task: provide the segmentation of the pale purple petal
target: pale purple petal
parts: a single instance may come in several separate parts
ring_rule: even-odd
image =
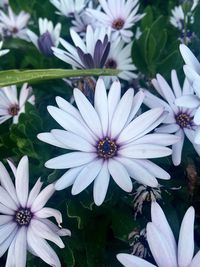
[[[121,253],[117,255],[117,258],[121,264],[123,264],[124,267],[156,267],[156,266],[140,258],[133,255],[126,254],[122,253]]]
[[[200,251],[199,251],[192,260],[192,261],[189,267],[199,267],[200,265]]]
[[[57,224],[58,222],[59,227],[62,222],[62,215],[58,210],[51,208],[43,207],[45,208],[40,209],[39,211],[35,212],[35,216],[37,216],[39,218],[45,218],[54,217],[56,220]]]
[[[1,185],[0,187],[0,203],[12,210],[17,210],[18,207],[14,201],[7,192]]]
[[[16,236],[15,245],[15,266],[18,267],[26,267],[26,263],[27,249],[27,229],[24,225],[23,227],[19,228],[18,232]]]
[[[200,64],[195,56],[187,46],[183,44],[181,44],[180,47],[180,51],[183,58],[186,64],[194,68],[196,72],[200,74]]]
[[[175,104],[181,107],[192,108],[196,108],[200,105],[200,101],[199,97],[198,97],[194,95],[185,95],[183,96],[182,96],[178,98],[175,100]]]
[[[183,146],[184,140],[184,133],[182,129],[179,129],[175,134],[175,135],[180,137],[179,143],[178,141],[177,143],[172,145],[172,160],[174,165],[177,166],[181,163],[181,158]]]
[[[42,187],[43,183],[42,183],[40,178],[39,178],[30,192],[29,195],[27,203],[27,207],[31,207],[32,204],[38,195]]]

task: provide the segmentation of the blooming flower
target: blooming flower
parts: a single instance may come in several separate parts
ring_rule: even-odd
[[[19,38],[21,39],[28,40],[27,34],[26,34],[28,19],[29,21],[30,16],[29,14],[22,11],[17,15],[13,12],[10,6],[8,8],[8,15],[6,15],[1,9],[0,12],[0,29],[1,35],[7,37],[11,36],[15,38]]]
[[[162,122],[166,114],[163,114],[163,108],[154,109],[146,112],[134,119],[141,105],[144,98],[143,92],[140,92],[135,95],[133,89],[129,89],[120,100],[121,90],[120,82],[116,81],[113,83],[107,96],[105,85],[102,79],[98,79],[96,86],[94,100],[94,107],[79,89],[74,89],[74,97],[78,110],[63,99],[59,97],[55,98],[59,107],[48,106],[48,110],[51,115],[65,130],[53,130],[49,133],[38,134],[38,138],[43,141],[56,146],[76,151],[56,157],[46,162],[45,167],[55,169],[69,169],[55,184],[56,190],[61,190],[72,185],[72,194],[75,195],[81,192],[94,181],[93,193],[95,202],[98,206],[104,201],[108,188],[110,177],[126,192],[131,192],[132,186],[131,177],[144,184],[154,187],[158,185],[156,178],[166,179],[170,178],[169,174],[155,164],[146,159],[153,158],[163,157],[171,154],[171,149],[165,147],[171,144],[177,142],[177,137],[172,135],[154,134],[147,134]]]
[[[188,47],[182,44],[181,46],[180,44],[180,51],[183,58],[186,64],[184,67],[184,71],[186,76],[195,92],[195,95],[187,95],[181,96],[176,100],[176,104],[179,106],[187,108],[192,108],[196,109],[196,111],[194,117],[194,122],[195,124],[200,125],[200,63]],[[194,141],[195,143],[200,144],[200,127],[198,127],[195,134]]]
[[[195,212],[193,207],[190,207],[185,214],[182,222],[180,230],[178,243],[178,247],[177,247],[175,239],[171,229],[163,212],[161,208],[156,202],[152,202],[151,213],[151,220],[153,221],[147,224],[147,240],[152,254],[158,267],[198,267],[200,264],[200,253],[199,251],[193,259],[194,249],[194,222]],[[131,267],[135,266],[140,267],[156,267],[156,266],[138,257],[131,255],[122,253],[117,255],[118,260],[126,267]]]
[[[99,0],[99,2],[104,12],[88,8],[87,10],[89,15],[96,18],[103,26],[107,27],[111,27],[111,28],[114,33],[113,38],[116,39],[116,37],[121,36],[124,41],[126,42],[130,42],[131,38],[132,38],[133,34],[131,30],[132,26],[144,16],[144,14],[136,14],[139,8],[138,1],[139,0],[115,0],[114,2],[111,0]]]
[[[172,69],[171,75],[172,85],[172,89],[166,81],[161,75],[157,74],[157,79],[153,79],[152,83],[157,91],[163,99],[160,98],[146,91],[146,97],[143,102],[150,108],[161,107],[165,108],[166,111],[168,111],[168,115],[163,122],[164,125],[156,129],[156,132],[165,133],[175,133],[175,135],[181,137],[178,143],[172,145],[172,160],[175,166],[181,164],[181,158],[182,150],[184,142],[184,136],[186,135],[193,145],[198,154],[200,154],[200,147],[194,143],[194,138],[197,127],[193,119],[196,110],[189,108],[178,107],[175,102],[176,99],[181,96],[188,95],[193,96],[193,89],[186,79],[183,87],[183,91],[181,88],[177,76],[176,71]]]
[[[61,30],[61,24],[59,23],[56,24],[55,29],[52,22],[47,20],[45,17],[45,19],[39,18],[38,22],[39,24],[39,28],[40,36],[38,37],[35,33],[30,30],[27,30],[27,34],[32,42],[40,52],[47,56],[49,56],[53,55],[52,47],[57,47],[59,43],[59,39]]]
[[[28,85],[26,82],[22,87],[20,91],[19,98],[19,100],[17,96],[17,87],[14,85],[6,87],[0,89],[0,124],[11,118],[13,118],[13,123],[18,123],[19,115],[25,111],[25,104],[27,101],[34,105],[34,96],[31,96],[32,89]]]
[[[61,248],[64,248],[64,244],[61,239],[60,236],[70,235],[70,231],[66,229],[62,229],[58,227],[47,218],[54,217],[59,224],[62,223],[62,216],[58,210],[44,207],[46,203],[55,191],[53,183],[49,185],[40,192],[43,182],[42,184],[39,178],[29,194],[29,174],[28,170],[29,166],[28,159],[25,155],[19,163],[17,168],[10,162],[11,167],[15,178],[15,188],[10,176],[3,164],[0,162],[0,180],[1,184],[0,189],[0,229],[1,233],[0,238],[0,257],[8,250],[6,266],[13,266],[26,267],[26,262],[27,250],[39,257],[49,265],[57,267],[62,267],[56,254],[45,239],[53,242]]]
[[[136,69],[135,65],[132,63],[131,52],[132,47],[132,43],[125,45],[124,41],[123,41],[119,39],[116,41],[111,43],[110,51],[105,64],[105,68],[117,69],[121,71],[120,72],[118,75],[118,77],[124,80],[126,80],[128,81],[137,77],[137,76],[133,71],[137,70]]]
[[[3,45],[3,41],[0,41],[0,57],[8,53],[10,50],[8,49],[1,50],[1,49]]]
[[[182,6],[180,4],[179,6],[175,6],[173,10],[172,8],[172,16],[170,18],[170,22],[172,25],[180,30],[182,30],[184,26],[184,19],[185,17]]]
[[[53,48],[54,55],[60,59],[76,68],[84,68],[88,69],[93,68],[102,68],[105,64],[110,48],[109,35],[108,31],[104,28],[96,28],[94,31],[90,25],[87,28],[86,37],[86,41],[82,40],[76,32],[72,29],[70,30],[70,34],[73,41],[76,47],[74,47],[69,43],[64,40],[65,39],[60,38],[60,42],[64,47],[67,51],[57,48]]]
[[[57,14],[63,15],[67,17],[74,16],[75,13],[79,13],[85,8],[86,4],[86,0],[50,0],[50,1],[58,10]]]

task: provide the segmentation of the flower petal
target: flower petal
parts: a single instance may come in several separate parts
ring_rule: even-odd
[[[186,64],[194,68],[197,73],[200,73],[200,64],[195,56],[187,46],[183,44],[181,44],[180,47],[180,51],[183,58]]]
[[[31,207],[32,204],[38,195],[42,187],[43,183],[42,183],[40,178],[39,178],[32,189],[29,194],[29,197],[27,203],[27,207]]]
[[[41,209],[36,212],[35,211],[35,215],[39,218],[45,218],[54,217],[56,220],[59,226],[60,226],[60,225],[62,222],[62,215],[58,210],[51,208],[47,208],[45,207]]]
[[[15,245],[15,266],[18,267],[26,267],[26,263],[27,249],[27,229],[24,225],[23,227],[19,228],[18,232],[16,236]]]
[[[117,255],[117,258],[122,265],[123,263],[123,266],[128,267],[156,267],[156,266],[140,258],[133,255],[125,254],[126,253],[121,253]]]

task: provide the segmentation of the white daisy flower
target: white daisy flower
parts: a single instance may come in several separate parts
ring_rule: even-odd
[[[0,124],[11,118],[13,118],[13,123],[18,123],[19,115],[25,111],[25,105],[27,101],[31,103],[32,104],[34,104],[34,96],[30,94],[32,94],[32,88],[27,85],[29,84],[25,83],[22,87],[19,94],[19,98],[18,99],[17,92],[17,87],[14,85],[6,87],[1,88],[0,91]]]
[[[1,50],[1,49],[3,45],[3,41],[0,41],[0,57],[6,54],[10,51],[9,49],[5,49]]]
[[[136,71],[137,70],[135,66],[132,62],[131,54],[132,44],[133,43],[131,43],[127,45],[122,40],[118,39],[117,41],[111,43],[110,51],[105,64],[105,68],[116,69],[120,70],[121,71],[118,75],[118,77],[124,80],[131,81],[129,80],[137,78],[137,75],[132,71]]]
[[[8,8],[8,15],[6,15],[1,9],[0,12],[0,31],[2,36],[7,37],[11,36],[15,38],[19,38],[21,39],[28,40],[27,33],[26,35],[27,28],[27,24],[30,17],[31,16],[27,13],[23,11],[22,11],[17,15],[13,12],[10,6]]]
[[[39,26],[39,36],[38,36],[33,32],[31,30],[27,30],[27,34],[32,42],[40,52],[47,56],[49,56],[53,55],[52,47],[57,47],[59,43],[59,39],[61,30],[61,23],[57,23],[55,27],[53,25],[52,21],[48,21],[47,18],[41,19],[43,18],[39,18],[38,22]]]
[[[172,151],[167,146],[177,142],[177,137],[173,135],[153,134],[149,134],[152,130],[162,122],[166,116],[163,112],[163,108],[159,108],[148,111],[135,118],[144,98],[144,93],[140,92],[135,95],[133,89],[129,89],[120,100],[121,90],[121,85],[117,80],[113,83],[107,96],[105,85],[102,79],[98,79],[95,90],[94,107],[79,89],[74,89],[74,98],[78,109],[60,97],[55,98],[59,107],[48,106],[48,110],[51,115],[65,130],[53,130],[49,133],[43,133],[38,135],[39,139],[52,145],[76,151],[53,158],[45,163],[45,167],[55,169],[69,169],[55,184],[56,190],[61,190],[72,185],[72,194],[75,195],[80,193],[94,181],[94,186],[93,190],[94,200],[97,205],[101,205],[105,198],[111,176],[118,186],[127,192],[131,192],[133,186],[130,177],[135,179],[139,182],[155,188],[158,184],[156,178],[165,179],[170,179],[169,174],[152,162],[146,159],[164,157],[170,155]]]
[[[173,10],[172,8],[172,16],[170,18],[170,22],[174,27],[180,29],[178,30],[182,30],[184,27],[184,21],[185,17],[182,6],[180,4],[179,6],[175,6]]]
[[[180,46],[180,51],[183,58],[186,64],[183,68],[186,76],[195,92],[195,95],[185,95],[176,100],[176,104],[179,106],[187,108],[191,108],[196,109],[195,115],[194,116],[194,120],[195,124],[200,125],[200,64],[196,57],[195,56],[188,47],[182,44]],[[200,144],[200,127],[199,127],[196,132],[195,137],[195,143]]]
[[[144,102],[148,107],[152,108],[159,107],[163,107],[167,112],[168,110],[168,115],[163,122],[163,125],[156,129],[156,132],[163,133],[175,133],[175,135],[181,137],[178,143],[172,145],[172,160],[174,165],[179,165],[181,162],[181,158],[185,135],[186,135],[193,145],[198,154],[200,155],[200,146],[194,144],[194,139],[195,133],[197,126],[194,121],[194,115],[197,109],[185,108],[176,106],[175,100],[181,96],[190,95],[192,98],[193,94],[193,90],[186,78],[182,90],[179,83],[177,75],[175,70],[172,70],[171,75],[172,89],[166,81],[159,73],[156,77],[158,79],[153,79],[152,83],[156,90],[160,95],[162,99],[154,95],[149,92],[145,91],[146,95]]]
[[[153,202],[151,209],[151,220],[153,221],[147,224],[147,240],[152,254],[155,260],[156,265],[150,263],[136,256],[122,253],[117,255],[117,258],[123,266],[127,267],[131,267],[135,266],[140,267],[191,267],[200,267],[200,251],[193,257],[194,253],[194,224],[195,212],[193,207],[190,207],[185,214],[180,228],[179,238],[177,247],[176,243],[175,238],[162,209],[156,202]]]
[[[86,1],[88,0],[50,0],[51,4],[52,4],[56,7],[58,11],[57,14],[66,16],[67,17],[73,17],[75,13],[80,13],[86,6]]]
[[[8,250],[6,266],[13,266],[26,267],[27,250],[51,266],[61,267],[60,262],[54,250],[50,246],[45,239],[46,239],[54,243],[61,248],[64,248],[64,244],[61,239],[60,236],[70,235],[70,231],[66,229],[62,229],[46,218],[54,217],[59,225],[62,223],[62,216],[59,211],[51,208],[44,207],[49,199],[55,191],[53,183],[49,185],[40,192],[43,183],[42,183],[39,178],[29,194],[29,165],[27,156],[24,156],[19,163],[17,168],[9,161],[15,178],[15,187],[12,181],[9,174],[3,164],[0,161],[0,180],[1,184],[0,189],[0,233],[0,257]]]
[[[78,34],[72,29],[70,30],[70,34],[73,41],[75,45],[75,47],[60,37],[60,42],[67,51],[57,48],[52,48],[55,56],[72,66],[72,67],[84,69],[98,68],[102,68],[104,66],[110,50],[110,45],[109,38],[110,34],[108,29],[102,28],[96,28],[94,31],[90,25],[87,28],[86,37],[86,41],[82,40]]]
[[[120,35],[125,42],[130,42],[132,37],[133,37],[133,33],[131,30],[132,26],[144,16],[146,14],[137,14],[139,7],[138,0],[99,0],[99,2],[104,12],[88,8],[87,10],[88,14],[92,17],[95,17],[103,26],[107,27],[111,27],[112,31],[114,32],[113,37],[115,39]]]

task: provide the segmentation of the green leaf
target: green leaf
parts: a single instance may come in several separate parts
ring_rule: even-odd
[[[98,69],[76,70],[54,69],[38,69],[36,70],[23,70],[25,71],[16,70],[0,71],[0,87],[2,87],[15,84],[15,85],[22,84],[26,82],[30,83],[34,83],[43,81],[47,80],[58,79],[73,77],[88,76],[116,76],[119,72],[119,70],[111,69]]]
[[[145,15],[146,14],[142,20],[141,23],[141,29],[142,31],[145,30],[145,29],[150,27],[151,24],[152,26],[153,21],[154,17],[153,19],[153,14],[151,6],[147,6],[144,11]]]

